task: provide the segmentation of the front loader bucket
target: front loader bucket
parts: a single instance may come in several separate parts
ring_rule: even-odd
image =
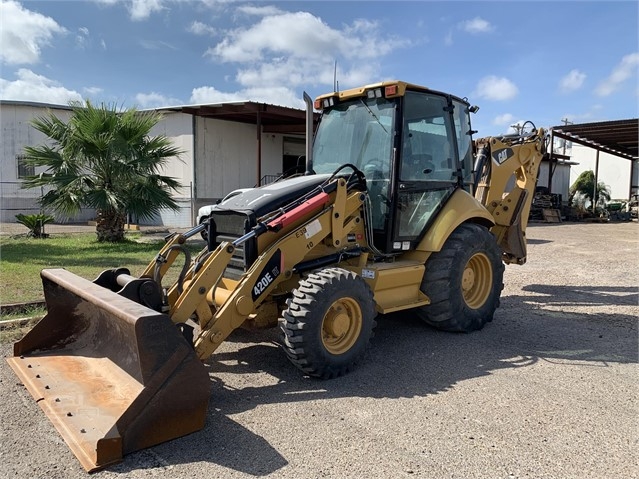
[[[87,471],[92,471],[121,460],[122,455],[200,430],[204,426],[210,390],[208,374],[192,348],[168,317],[62,269],[48,269],[41,272],[48,313],[25,337],[14,345],[14,357],[8,359],[9,363]]]

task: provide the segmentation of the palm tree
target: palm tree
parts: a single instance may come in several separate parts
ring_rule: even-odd
[[[30,188],[49,186],[54,187],[40,199],[42,206],[66,217],[75,215],[83,208],[95,208],[97,215],[96,233],[99,241],[121,241],[124,237],[124,224],[129,214],[141,219],[148,219],[158,214],[161,209],[168,208],[176,211],[180,208],[170,194],[181,186],[175,179],[159,174],[162,168],[172,157],[178,157],[183,152],[172,145],[170,140],[164,136],[149,137],[150,130],[162,119],[158,112],[139,112],[133,108],[118,112],[116,107],[103,104],[97,108],[88,101],[71,103],[71,117],[66,123],[51,113],[32,121],[33,127],[44,134],[51,140],[50,144],[33,147],[25,147],[26,162],[35,167],[45,167],[45,172],[25,180],[23,187]]]
[[[593,170],[586,170],[580,174],[571,187],[570,186],[569,204],[572,204],[574,198],[577,193],[581,194],[591,202],[594,211],[595,206],[602,202],[610,200],[610,187],[601,181],[597,182],[596,195],[593,202],[593,194],[595,194],[595,176]]]

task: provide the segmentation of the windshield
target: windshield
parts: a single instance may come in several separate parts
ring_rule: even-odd
[[[332,173],[340,166],[347,163],[353,164],[358,168],[368,174],[373,171],[387,180],[390,176],[390,167],[394,124],[395,102],[381,98],[373,99],[358,98],[351,101],[339,104],[324,112],[316,136],[313,147],[313,170],[317,173]]]

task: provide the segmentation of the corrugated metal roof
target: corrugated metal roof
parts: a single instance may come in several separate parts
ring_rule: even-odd
[[[305,133],[306,110],[249,101],[212,104],[187,105],[157,108],[158,111],[172,111],[190,114],[197,116],[251,124],[257,124],[258,117],[264,133]],[[315,114],[317,120],[319,114]]]
[[[71,110],[72,108],[68,105],[62,105],[31,101],[11,100],[0,100],[0,105],[23,106],[42,108],[56,109],[65,110]]]
[[[552,127],[552,131],[553,135],[576,143],[591,147],[610,154],[632,160],[638,160],[639,124],[639,119],[633,119],[563,125]]]

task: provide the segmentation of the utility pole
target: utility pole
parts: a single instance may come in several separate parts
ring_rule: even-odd
[[[510,128],[512,128],[516,131],[519,136],[521,136],[523,131],[523,125],[522,125],[518,123],[516,124],[510,125]]]
[[[560,120],[565,124],[563,125],[575,124],[567,119],[569,118],[564,118]],[[563,142],[563,149],[562,153],[565,157],[566,149],[566,140],[564,137]]]

